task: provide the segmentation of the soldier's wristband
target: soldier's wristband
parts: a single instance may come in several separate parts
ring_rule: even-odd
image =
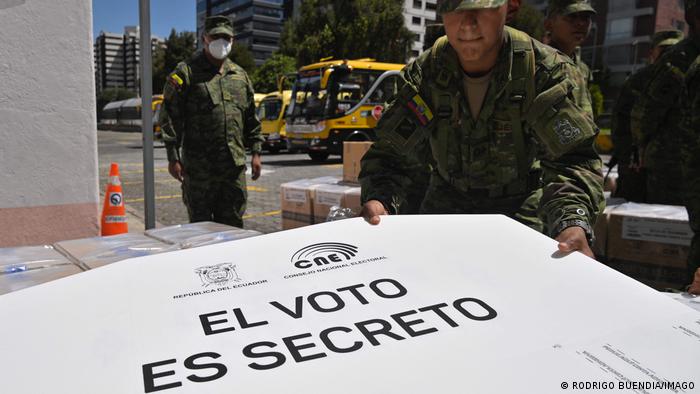
[[[567,228],[576,226],[582,228],[585,232],[588,243],[592,246],[595,240],[595,237],[592,229],[586,221],[578,219],[571,220],[565,220],[559,223],[559,224],[556,228],[554,233],[558,235]]]

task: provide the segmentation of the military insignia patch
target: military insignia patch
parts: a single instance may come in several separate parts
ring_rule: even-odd
[[[433,116],[431,111],[424,101],[420,96],[416,94],[407,104],[408,108],[415,114],[420,124],[424,126],[428,124],[432,120]]]
[[[174,73],[168,77],[168,81],[175,89],[180,90],[184,82],[180,76]]]
[[[561,144],[563,145],[567,145],[577,140],[582,133],[580,129],[572,125],[568,119],[560,119],[556,121],[554,126],[554,130],[558,137]]]

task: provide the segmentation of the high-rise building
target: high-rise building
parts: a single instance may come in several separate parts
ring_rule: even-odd
[[[204,22],[207,16],[221,15],[230,17],[234,26],[235,40],[249,48],[257,65],[264,63],[273,53],[279,49],[279,42],[284,21],[291,16],[295,3],[299,4],[299,0],[197,0],[197,34],[200,38],[204,30]]]
[[[414,39],[409,56],[409,61],[414,59],[422,52],[424,45],[426,30],[426,26],[436,20],[436,6],[437,0],[404,0],[403,14],[405,21],[405,26],[414,34]]]
[[[124,34],[101,32],[94,43],[95,76],[96,90],[98,94],[103,90],[109,88],[124,88],[140,94],[140,35],[139,28],[134,26],[126,26]],[[152,45],[153,51],[165,45],[164,40],[153,36]]]

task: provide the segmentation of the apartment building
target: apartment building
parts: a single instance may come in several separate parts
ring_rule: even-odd
[[[436,16],[437,0],[404,0],[404,9],[403,13],[405,21],[405,26],[413,33],[414,38],[408,60],[413,60],[423,51],[426,32],[426,27],[436,20]]]
[[[94,43],[95,77],[97,95],[103,90],[109,88],[123,88],[140,93],[140,32],[137,26],[126,26],[123,34],[105,32],[101,32]],[[152,47],[153,51],[165,45],[164,40],[156,37],[152,37]]]
[[[295,3],[299,4],[299,0],[197,0],[197,34],[199,39],[204,31],[204,22],[207,16],[218,15],[228,16],[233,22],[236,41],[248,47],[252,54],[257,66],[263,64],[273,53],[279,49],[279,43],[284,21],[291,16]]]

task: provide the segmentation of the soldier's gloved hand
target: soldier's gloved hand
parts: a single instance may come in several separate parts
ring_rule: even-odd
[[[181,182],[183,182],[185,173],[184,169],[182,165],[179,161],[172,161],[174,162],[170,162],[169,161],[168,170],[172,177],[173,177]]]
[[[251,175],[252,180],[256,180],[260,177],[261,173],[262,164],[261,163],[261,158],[260,154],[257,154],[257,153],[252,155],[251,165],[252,169],[251,168],[252,175],[252,177]]]
[[[588,243],[586,234],[583,228],[577,226],[573,226],[565,229],[556,237],[556,241],[559,241],[558,250],[563,253],[568,253],[578,251],[593,259],[595,257]]]
[[[688,293],[693,294],[700,295],[700,268],[698,268],[695,273],[693,283],[689,286],[688,291]]]
[[[389,215],[383,204],[377,200],[368,200],[364,205],[362,210],[361,215],[367,222],[373,225],[376,225],[380,223],[380,215]]]

